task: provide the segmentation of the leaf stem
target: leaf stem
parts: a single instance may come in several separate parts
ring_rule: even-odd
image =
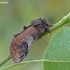
[[[68,24],[66,23],[70,22],[70,11],[69,14],[62,18],[60,21],[50,28],[50,31],[52,31],[62,26],[63,25]],[[41,36],[43,37],[50,32],[46,32]],[[40,39],[40,38],[39,37],[39,39]]]
[[[11,56],[9,55],[7,56],[3,59],[0,61],[0,67],[4,64],[9,60],[11,59]]]
[[[52,31],[58,28],[63,25],[68,23],[69,21],[70,23],[70,12],[69,14],[62,18],[60,21],[50,28],[50,31]],[[8,56],[2,60],[0,62],[0,67],[4,64],[9,60],[11,59],[11,56],[10,55]],[[50,32],[47,32],[43,34],[42,37],[43,37]],[[25,63],[29,63],[28,62],[24,62],[19,64],[18,65]],[[29,61],[30,64],[32,62],[30,61]],[[16,65],[11,66],[14,67]],[[38,39],[40,39],[39,37]]]
[[[10,65],[0,69],[1,70],[5,70],[18,66],[27,64],[34,63],[42,63],[47,62],[48,63],[49,62],[58,63],[56,62],[60,63],[64,63],[62,62],[66,63],[70,63],[70,61],[62,61],[64,60],[56,61],[50,60],[40,59],[42,60],[38,60],[26,61],[19,63]]]

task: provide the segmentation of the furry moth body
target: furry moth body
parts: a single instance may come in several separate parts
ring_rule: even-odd
[[[49,26],[53,26],[50,24],[48,24],[46,20],[42,18],[38,18],[40,19],[33,20],[28,27],[24,26],[24,30],[21,32],[13,36],[15,37],[12,39],[11,47],[10,45],[10,51],[12,58],[13,59],[15,63],[17,63],[23,60],[27,55],[30,49],[30,48],[32,45],[38,38],[39,37],[45,32],[47,31],[51,31],[49,30]]]

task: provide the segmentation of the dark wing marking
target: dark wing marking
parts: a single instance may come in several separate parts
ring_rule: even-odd
[[[14,61],[15,62],[17,63],[21,61],[27,56],[28,52],[28,44],[26,42],[22,42],[21,44],[15,47],[15,50],[13,46],[11,46],[10,50],[11,48],[11,54]],[[13,51],[13,49],[14,49],[14,50]]]

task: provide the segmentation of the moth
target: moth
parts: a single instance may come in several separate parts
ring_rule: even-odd
[[[53,25],[52,24],[48,24],[48,23],[45,19],[41,18],[37,19],[36,19],[32,21],[31,21],[30,25],[26,27],[27,26],[24,26],[24,30],[21,32],[13,36],[15,37],[13,38],[10,46],[10,52],[11,56],[15,63],[17,63],[23,60],[27,55],[33,43],[40,37],[41,37],[41,35],[47,31],[49,31],[50,33],[49,27]]]

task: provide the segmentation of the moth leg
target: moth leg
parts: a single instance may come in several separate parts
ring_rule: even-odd
[[[40,35],[41,37],[41,32],[39,31],[35,34],[30,35],[34,38],[34,40],[38,38]]]
[[[28,26],[24,26],[23,29],[25,30],[27,27]]]
[[[17,37],[20,33],[16,34],[15,33],[14,37]]]
[[[46,26],[51,26],[52,28],[53,24],[49,24],[47,25],[46,23]]]
[[[48,26],[46,26],[46,32],[47,30],[50,34],[51,36],[51,32]]]

